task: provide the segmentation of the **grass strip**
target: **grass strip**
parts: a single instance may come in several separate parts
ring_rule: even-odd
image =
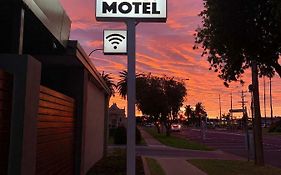
[[[177,137],[172,135],[168,137],[164,134],[160,133],[160,134],[153,128],[145,128],[146,131],[156,139],[163,144],[171,147],[185,149],[197,150],[210,151],[215,149],[213,149],[208,147],[203,144],[192,141],[182,138]]]
[[[200,169],[205,172],[209,175],[217,175],[221,174],[226,175],[280,175],[281,173],[281,169],[269,166],[259,167],[260,166],[255,166],[253,162],[242,161],[232,160],[209,160],[199,159],[195,159],[193,160],[187,160],[187,161]]]
[[[145,158],[150,171],[150,174],[153,175],[165,175],[165,173],[163,169],[162,168],[155,159],[151,158]]]

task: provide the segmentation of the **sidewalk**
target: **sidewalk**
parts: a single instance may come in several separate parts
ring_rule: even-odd
[[[178,158],[156,158],[156,159],[167,175],[207,175],[207,174],[191,164],[186,161],[186,159]]]
[[[185,152],[187,156],[186,157],[178,156],[171,157],[171,156],[167,157],[154,155],[153,156],[145,155],[145,157],[149,157],[155,159],[163,169],[165,171],[166,175],[206,175],[206,173],[189,163],[185,160],[192,159],[221,159],[234,160],[241,159],[240,157],[225,153],[221,151],[204,151],[186,150],[174,148],[169,147],[162,144],[141,128],[140,129],[143,138],[149,147],[150,147],[154,150],[160,148],[158,149],[165,152],[174,151]],[[146,175],[150,175],[151,174],[146,172]]]
[[[139,128],[142,136],[145,141],[146,144],[151,147],[168,147],[164,145],[157,140],[155,139],[148,133],[141,128]]]

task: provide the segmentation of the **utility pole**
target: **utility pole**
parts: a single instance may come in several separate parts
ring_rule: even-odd
[[[230,111],[231,118],[231,122],[233,122],[233,111],[232,113],[233,107],[233,97],[231,92],[231,113]]]
[[[265,75],[263,79],[264,87],[264,110],[265,124],[265,128],[267,123],[266,120],[267,116],[266,115],[266,92],[265,94],[266,88],[265,77]]]
[[[244,95],[244,91],[242,89],[241,94],[241,99],[242,99],[241,103],[243,111],[244,111],[245,107],[245,99],[246,95]]]
[[[221,108],[221,98],[219,93],[219,102],[220,116],[220,123],[222,121],[222,117]]]
[[[271,115],[271,123],[273,123],[273,112],[272,99],[272,79],[270,76],[270,101]]]
[[[247,108],[245,106],[246,101],[245,100],[246,95],[244,95],[244,91],[242,89],[241,95],[241,99],[242,99],[241,103],[243,112],[243,119],[242,117],[243,121],[242,119],[244,126],[245,133],[246,139],[246,143],[244,144],[246,144],[248,156],[246,157],[248,157],[248,161],[250,161],[250,138],[248,128],[248,119]]]
[[[251,109],[251,116],[253,128],[253,142],[254,143],[253,146],[254,159],[256,162],[256,156],[257,158],[256,154],[256,150],[255,139],[255,135],[254,133],[256,133],[255,130],[255,126],[254,128],[255,124],[255,120],[254,117],[255,113],[254,110],[255,112],[254,106],[253,91],[253,86],[251,83],[248,88],[250,93],[251,93],[251,107],[250,105]]]
[[[245,113],[247,113],[246,109],[245,108],[245,104],[248,102],[246,101],[245,100],[246,95],[244,94],[248,91],[243,91],[242,89],[241,94],[241,101],[238,102],[242,104],[241,105],[243,112],[243,117]]]
[[[255,60],[253,60],[252,63],[251,67],[252,71],[252,76],[253,94],[254,112],[254,130],[255,150],[256,156],[255,160],[255,164],[260,166],[264,166],[264,156],[262,140],[261,121],[260,105],[259,94],[259,88],[258,75],[258,71],[257,64]]]

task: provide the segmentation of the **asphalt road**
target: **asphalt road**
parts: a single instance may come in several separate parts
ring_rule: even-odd
[[[189,129],[184,128],[181,132],[173,133],[174,134],[180,136],[184,138],[201,142],[211,147],[222,151],[240,156],[247,158],[248,156],[247,147],[245,143],[245,136],[243,133],[239,132],[230,132],[224,131],[208,130],[206,133],[206,139],[202,141],[202,138],[200,130],[196,129]],[[277,135],[271,136],[273,135],[263,135],[263,140],[265,160],[266,164],[267,164],[281,168],[281,136]],[[251,155],[251,159],[253,159],[253,152]]]

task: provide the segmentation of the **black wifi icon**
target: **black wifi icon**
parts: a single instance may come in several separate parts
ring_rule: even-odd
[[[113,46],[114,50],[115,49],[119,48],[117,47],[125,38],[123,35],[119,34],[110,34],[112,35],[108,35],[106,38]]]

